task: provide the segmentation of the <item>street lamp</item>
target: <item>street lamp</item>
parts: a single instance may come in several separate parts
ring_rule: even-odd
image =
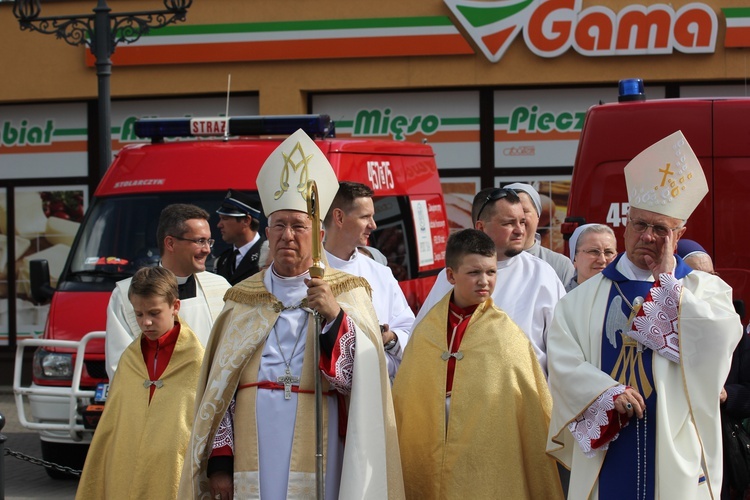
[[[104,175],[111,159],[111,110],[110,77],[112,68],[111,57],[118,43],[133,43],[150,30],[185,20],[187,11],[193,0],[163,0],[165,10],[134,12],[112,13],[105,0],[99,0],[92,14],[85,15],[40,17],[41,9],[41,0],[14,0],[13,13],[19,22],[21,30],[30,30],[53,35],[74,46],[87,44],[94,56],[98,81],[98,163],[100,177]]]

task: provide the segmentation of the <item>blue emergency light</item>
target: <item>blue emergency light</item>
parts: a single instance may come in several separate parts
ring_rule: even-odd
[[[134,127],[137,137],[150,139],[154,142],[160,142],[166,137],[196,137],[259,136],[290,135],[300,128],[312,137],[333,137],[335,133],[334,124],[328,115],[309,115],[253,116],[229,117],[229,119],[222,117],[147,118],[136,120]]]
[[[137,119],[134,125],[134,130],[137,136],[143,138],[159,139],[165,137],[186,137],[190,136],[190,118],[154,118],[152,119]]]
[[[626,79],[620,80],[618,85],[619,91],[618,102],[642,101],[646,100],[646,96],[644,88],[644,83],[642,79],[638,78],[634,78],[632,79]]]

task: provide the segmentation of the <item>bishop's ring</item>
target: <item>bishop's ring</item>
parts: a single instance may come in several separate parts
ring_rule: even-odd
[[[632,409],[632,405],[631,403],[627,403],[626,405],[626,409],[628,410]]]

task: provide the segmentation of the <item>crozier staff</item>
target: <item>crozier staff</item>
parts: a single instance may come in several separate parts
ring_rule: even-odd
[[[267,159],[257,178],[262,204],[269,221],[267,235],[274,258],[270,268],[234,286],[226,295],[227,303],[212,332],[198,387],[198,400],[189,453],[182,476],[180,498],[292,498],[309,498],[315,490],[315,453],[314,378],[321,372],[325,378],[323,412],[325,436],[324,451],[325,498],[403,498],[403,484],[389,383],[377,320],[369,295],[369,285],[362,279],[326,267],[323,279],[310,277],[313,237],[320,241],[321,233],[314,234],[307,212],[306,181],[313,178],[318,185],[321,217],[327,212],[338,184],[332,168],[319,148],[301,129],[285,140]],[[312,309],[324,319],[321,338],[315,339]],[[313,349],[315,341],[320,341],[321,358],[314,360]],[[339,422],[340,409],[348,409],[347,422]]]

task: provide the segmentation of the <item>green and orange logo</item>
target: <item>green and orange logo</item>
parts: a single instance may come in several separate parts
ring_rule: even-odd
[[[717,14],[706,4],[692,2],[675,11],[669,4],[630,5],[617,12],[602,6],[594,6],[582,9],[582,0],[504,0],[488,1],[466,0],[444,0],[455,20],[477,49],[493,62],[498,62],[521,30],[527,47],[536,55],[548,58],[557,57],[572,48],[583,56],[612,56],[669,54],[675,50],[685,53],[714,53],[718,27]]]
[[[714,53],[718,30],[717,13],[705,3],[691,2],[675,10],[671,4],[626,5],[618,11],[597,4],[583,8],[583,0],[442,0],[448,11],[443,15],[374,18],[303,20],[197,25],[183,24],[152,30],[133,44],[120,46],[112,58],[116,65],[179,64],[214,62],[302,60],[395,57],[469,56],[481,52],[490,62],[498,62],[521,33],[528,49],[539,57],[556,58],[571,49],[586,57],[671,54],[675,51],[686,53]],[[750,47],[750,8],[723,8],[727,23],[726,47]],[[94,56],[87,52],[87,64],[94,66]]]
[[[510,0],[488,1],[464,0],[444,0],[456,20],[476,48],[481,52],[492,62],[499,61],[522,27],[528,23],[531,13],[539,0]]]

